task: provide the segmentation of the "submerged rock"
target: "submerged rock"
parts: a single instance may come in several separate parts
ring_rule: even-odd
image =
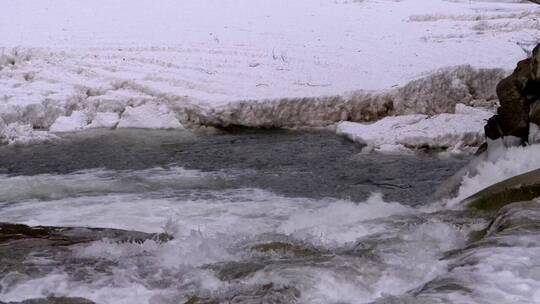
[[[83,281],[91,277],[93,272],[103,272],[108,273],[115,262],[97,259],[76,257],[73,253],[73,249],[101,240],[109,240],[113,242],[131,242],[140,243],[150,240],[165,242],[173,238],[169,235],[163,234],[156,234],[104,228],[60,227],[33,227],[21,224],[0,223],[0,280],[2,284],[0,288],[0,293],[7,292],[19,283],[33,279],[37,277],[42,277],[61,268],[67,274],[74,280],[79,280]],[[52,300],[48,299],[38,299],[31,303],[73,303],[71,302],[61,302],[61,298]]]
[[[529,114],[530,122],[540,126],[540,101],[537,101],[531,105]]]
[[[216,275],[220,280],[225,281],[229,281],[238,279],[246,277],[264,268],[266,266],[262,263],[250,262],[227,262],[223,263],[214,264],[207,267],[214,271],[215,271]]]
[[[272,283],[267,283],[269,284],[246,286],[237,286],[224,294],[212,297],[200,296],[192,296],[185,302],[182,304],[216,304],[220,303],[237,304],[292,304],[296,303],[301,294],[299,290],[292,286],[284,285],[280,285]]]
[[[521,235],[530,234],[537,234],[540,230],[540,200],[533,200],[533,201],[513,203],[506,206],[500,209],[497,215],[488,228],[486,234],[487,237],[497,234],[518,233]]]
[[[194,296],[190,298],[183,304],[216,304],[220,303],[218,301],[214,299],[201,297],[197,296]]]
[[[540,97],[540,73],[538,70],[538,62],[540,59],[540,43],[533,51],[531,57],[519,62],[516,68],[511,75],[499,82],[496,89],[498,98],[500,102],[500,106],[497,110],[497,115],[490,118],[485,128],[486,135],[489,139],[494,140],[501,137],[512,136],[519,138],[523,142],[527,142],[528,138],[530,115],[530,108]]]
[[[427,283],[418,290],[413,293],[416,295],[428,293],[447,293],[458,292],[469,293],[473,291],[462,284],[462,283],[456,280],[448,278],[442,278],[440,279],[436,279]]]
[[[25,242],[25,247],[32,246],[32,242],[36,242],[39,240],[49,242],[51,246],[66,246],[94,241],[106,238],[121,242],[143,242],[146,240],[153,239],[164,242],[172,239],[172,236],[165,234],[152,234],[134,231],[130,231],[117,229],[101,228],[69,227],[55,227],[37,226],[33,227],[21,224],[3,223],[0,222],[0,246],[8,244],[11,246],[15,246],[19,243]]]
[[[493,217],[483,236],[471,242],[463,248],[455,251],[443,258],[448,261],[448,272],[439,275],[419,288],[410,291],[398,297],[385,297],[373,303],[380,304],[398,304],[473,303],[537,303],[540,287],[538,279],[538,258],[540,242],[540,198],[531,201],[511,203],[501,208]]]
[[[482,151],[475,156],[468,164],[458,171],[453,175],[438,186],[433,196],[434,200],[437,201],[457,195],[459,188],[460,187],[464,177],[468,175],[475,175],[477,172],[477,168],[479,164],[487,159],[487,151]]]
[[[94,304],[96,303],[83,298],[61,297],[46,297],[48,298],[30,299],[19,302],[1,302],[0,300],[0,304]]]
[[[269,254],[275,254],[283,256],[288,256],[297,257],[301,258],[315,256],[323,253],[317,249],[310,246],[303,245],[299,244],[295,244],[283,242],[271,242],[269,243],[264,243],[255,245],[250,248],[252,251]]]
[[[250,261],[242,261],[238,262],[234,261],[211,264],[204,267],[208,269],[213,270],[218,278],[223,281],[231,281],[245,278],[252,275],[268,266],[270,267],[289,263],[303,261],[313,263],[327,261],[335,255],[326,251],[321,251],[314,247],[304,244],[291,243],[284,241],[274,241],[272,242],[262,243],[251,245],[246,247],[247,251],[254,255],[254,259]]]
[[[229,298],[229,303],[234,304],[234,303],[241,304],[276,303],[291,304],[296,303],[301,294],[297,288],[290,286],[281,286],[272,283],[268,283],[257,288],[250,290],[237,294]]]

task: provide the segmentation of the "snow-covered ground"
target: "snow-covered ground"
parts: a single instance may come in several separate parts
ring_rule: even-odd
[[[376,0],[354,1],[314,0],[216,0],[157,1],[98,0],[94,1],[4,0],[0,12],[0,140],[4,142],[28,142],[50,138],[46,131],[76,131],[91,127],[130,127],[179,128],[201,124],[216,125],[277,126],[320,126],[345,120],[364,121],[397,114],[434,114],[452,112],[457,103],[487,105],[493,98],[493,85],[526,54],[522,49],[531,47],[538,37],[540,9],[537,5],[512,1]],[[439,71],[439,76],[409,85],[410,81],[430,75],[434,71]],[[464,67],[444,72],[443,68],[469,64],[475,68]]]
[[[421,114],[416,114],[386,117],[372,124],[345,122],[340,123],[337,128],[337,133],[343,135],[352,140],[367,145],[364,149],[368,151],[375,150],[387,152],[405,151],[429,147],[460,152],[470,149],[474,151],[476,147],[482,144],[484,140],[484,129],[485,121],[494,114],[489,111],[466,106],[462,104],[457,104],[454,114],[439,114],[431,117]]]

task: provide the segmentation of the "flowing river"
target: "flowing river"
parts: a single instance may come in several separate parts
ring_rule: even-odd
[[[445,209],[431,199],[438,185],[468,162],[469,158],[426,153],[393,155],[361,152],[361,147],[327,131],[257,130],[215,131],[164,131],[118,130],[92,132],[68,136],[61,141],[29,147],[0,147],[0,222],[53,227],[30,231],[28,227],[5,224],[0,233],[0,302],[19,302],[30,299],[42,299],[42,303],[269,303],[540,303],[540,243],[537,226],[526,231],[508,232],[504,229],[484,230],[493,218],[457,209]],[[67,227],[108,228],[97,230]],[[484,236],[476,236],[483,229]]]

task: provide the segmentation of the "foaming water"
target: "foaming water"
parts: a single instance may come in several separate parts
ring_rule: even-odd
[[[96,196],[88,196],[36,202],[32,201],[21,203],[5,205],[0,209],[0,216],[4,221],[22,223],[30,225],[73,226],[93,226],[152,232],[160,232],[165,227],[176,227],[174,233],[189,233],[192,229],[206,234],[227,233],[262,233],[277,225],[281,219],[287,218],[293,211],[312,208],[321,202],[302,199],[287,198],[274,195],[261,190],[251,189],[233,189],[221,191],[209,191],[201,190],[196,193],[181,190],[136,194],[116,194]]]
[[[540,267],[538,266],[540,238],[538,223],[540,219],[540,201],[538,199],[528,202],[511,204],[501,209],[490,226],[483,238],[473,242],[444,259],[448,261],[447,271],[441,274],[423,286],[405,295],[396,297],[392,296],[386,296],[380,299],[375,303],[464,303],[468,304],[485,303],[515,303],[519,304],[540,303]]]
[[[362,237],[367,235],[384,232],[385,227],[379,223],[370,226],[370,221],[375,219],[384,218],[399,214],[403,215],[416,213],[414,208],[407,207],[395,202],[390,203],[384,202],[382,195],[377,193],[372,195],[367,201],[360,204],[344,201],[339,201],[327,206],[316,209],[306,209],[294,214],[281,224],[278,230],[281,233],[292,235],[299,238],[312,240],[311,241],[322,245],[335,247],[353,242]]]
[[[186,170],[180,167],[156,168],[136,171],[130,170],[119,171],[96,169],[78,171],[67,175],[53,174],[43,174],[31,176],[20,175],[16,176],[0,175],[0,187],[2,191],[0,195],[0,202],[16,202],[33,199],[40,200],[52,200],[70,197],[100,195],[104,193],[122,193],[149,192],[162,189],[222,188],[226,186],[226,181],[217,174],[207,174],[194,170]]]
[[[297,195],[310,190],[282,193],[261,187],[249,187],[237,179],[257,176],[262,171],[216,170],[199,171],[172,165],[132,170],[110,168],[28,175],[0,175],[0,186],[6,190],[0,193],[0,222],[63,227],[100,227],[152,233],[163,232],[172,237],[165,240],[157,237],[134,241],[120,241],[115,239],[77,240],[50,246],[43,238],[26,243],[19,240],[0,244],[0,256],[6,260],[0,267],[0,301],[14,301],[51,296],[83,297],[98,303],[319,303],[323,304],[368,303],[540,303],[540,270],[537,262],[540,258],[539,201],[511,205],[502,209],[494,220],[480,218],[459,208],[447,208],[435,203],[416,207],[374,191],[365,201],[333,197]],[[514,148],[496,162],[479,164],[477,176],[465,177],[460,190],[460,197],[538,165],[538,146]]]
[[[476,174],[464,177],[460,186],[457,196],[444,203],[448,207],[455,207],[460,202],[468,197],[489,186],[495,184],[511,177],[531,171],[540,168],[540,145],[532,145],[524,147],[510,147],[500,152],[500,157],[494,160],[487,160],[479,163],[476,169]]]
[[[253,293],[253,289],[270,284],[294,287],[301,297],[291,296],[300,303],[366,303],[386,294],[400,294],[444,272],[447,262],[438,260],[445,251],[462,246],[468,230],[396,202],[385,202],[380,194],[374,194],[367,201],[360,203],[331,199],[289,198],[259,189],[185,189],[158,187],[149,192],[134,191],[135,187],[122,187],[127,193],[80,195],[38,201],[34,198],[18,203],[3,203],[0,212],[1,220],[35,225],[72,226],[95,226],[154,232],[164,231],[174,236],[173,240],[163,243],[156,240],[148,240],[141,243],[119,243],[112,240],[103,240],[71,247],[72,257],[66,262],[74,264],[79,270],[74,273],[72,267],[58,267],[41,278],[19,279],[15,285],[2,289],[2,299],[13,301],[50,295],[81,296],[100,303],[168,303],[172,301],[186,301],[193,295],[208,295],[221,300],[237,292]],[[186,172],[174,167],[170,172],[159,169],[132,173],[136,176],[152,173],[167,176]],[[253,249],[276,244],[296,244],[296,249]],[[237,269],[253,263],[261,266],[236,276]],[[202,174],[187,171],[183,178],[200,179]],[[101,177],[105,170],[83,173]],[[97,261],[105,266],[94,269],[90,261]],[[281,294],[290,289],[283,288],[273,292]],[[239,263],[230,270],[225,265]],[[59,262],[52,260],[43,264]]]

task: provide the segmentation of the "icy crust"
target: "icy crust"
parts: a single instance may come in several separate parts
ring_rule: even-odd
[[[460,66],[441,70],[423,78],[411,82],[403,87],[384,91],[355,91],[340,95],[316,97],[292,98],[286,98],[274,100],[250,100],[235,102],[216,108],[197,120],[210,125],[237,125],[253,127],[283,127],[306,126],[322,126],[345,120],[354,122],[371,121],[394,115],[419,114],[433,115],[443,113],[452,113],[457,104],[493,106],[496,100],[495,89],[497,84],[507,73],[501,69],[477,69],[470,66]]]
[[[331,96],[277,99],[273,100],[244,100],[214,106],[202,101],[156,90],[133,81],[119,81],[108,84],[101,79],[79,79],[74,84],[54,82],[50,80],[38,80],[36,74],[23,86],[12,86],[5,96],[5,102],[0,104],[0,116],[5,122],[29,125],[31,129],[41,129],[53,132],[74,132],[90,128],[140,128],[175,129],[200,125],[219,126],[274,127],[315,127],[328,125],[341,121],[370,121],[393,115],[420,113],[428,115],[451,112],[459,102],[469,105],[494,106],[495,85],[506,75],[502,69],[476,69],[469,66],[460,66],[439,71],[422,79],[416,80],[401,88],[376,92],[360,91]],[[34,62],[51,61],[50,57],[37,55],[35,59],[26,54],[23,59]],[[24,62],[19,66],[8,67],[8,73],[28,75],[18,70],[26,70]],[[21,90],[31,87],[27,96],[21,101]],[[36,86],[48,93],[33,92]],[[3,135],[0,142],[10,142]],[[30,137],[39,141],[40,137]],[[439,146],[449,145],[442,142]]]
[[[366,145],[364,151],[372,151],[393,152],[424,148],[447,150],[456,152],[473,151],[484,142],[484,132],[483,128],[487,119],[494,114],[490,111],[469,107],[462,104],[458,104],[453,114],[441,114],[430,116],[418,114],[386,117],[372,124],[368,124],[349,122],[343,122],[337,125],[337,133],[344,136],[353,141]]]

